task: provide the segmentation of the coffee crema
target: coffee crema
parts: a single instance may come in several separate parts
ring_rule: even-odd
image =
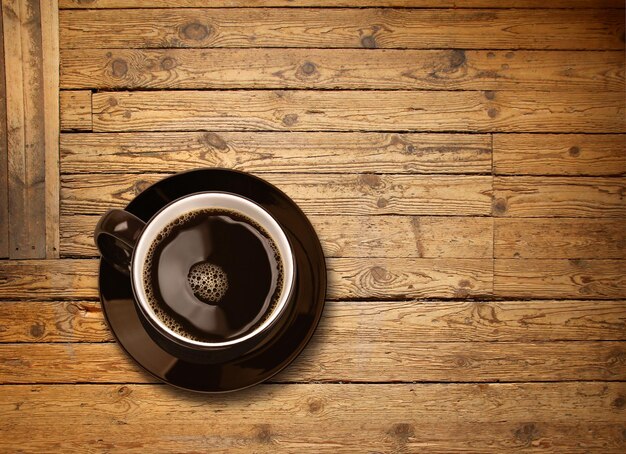
[[[271,316],[284,290],[282,259],[275,242],[263,227],[242,213],[229,209],[213,208],[192,211],[180,216],[161,230],[151,244],[144,263],[143,282],[148,303],[160,321],[171,330],[187,339],[203,342],[221,342],[233,340],[255,330]]]

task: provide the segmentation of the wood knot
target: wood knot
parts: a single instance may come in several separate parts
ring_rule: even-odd
[[[487,58],[490,59],[496,58],[494,57],[496,56],[494,52],[488,52],[487,54]]]
[[[377,188],[381,186],[382,182],[381,177],[375,174],[362,174],[359,178],[361,183],[372,188]]]
[[[370,273],[375,282],[391,282],[393,279],[393,275],[384,268],[379,266],[374,266],[370,269]]]
[[[464,356],[459,356],[455,358],[454,362],[457,367],[464,368],[471,366],[471,362],[470,359]]]
[[[405,151],[407,154],[411,154],[415,153],[416,149],[414,145],[410,144],[407,144],[405,147]]]
[[[451,51],[449,58],[449,64],[451,69],[456,69],[464,65],[466,61],[466,57],[465,52],[464,50],[457,50],[459,49]]]
[[[187,24],[183,27],[182,32],[183,37],[195,41],[201,41],[205,39],[209,35],[210,29],[206,26],[197,22],[194,22]]]
[[[259,443],[264,444],[268,444],[272,442],[272,434],[270,425],[266,424],[261,424],[256,426],[256,432],[254,437]]]
[[[319,413],[322,411],[323,407],[323,403],[320,399],[314,398],[308,400],[308,408],[309,412],[314,414]]]
[[[33,338],[37,338],[38,339],[42,337],[44,335],[45,331],[45,324],[42,322],[37,322],[30,326],[30,333]]]
[[[505,199],[499,198],[501,199],[496,199],[493,204],[493,210],[494,214],[501,214],[499,215],[506,213],[507,209],[507,203]]]
[[[521,426],[514,431],[514,435],[517,440],[522,443],[526,446],[530,446],[533,441],[539,438],[540,435],[537,426],[533,423],[528,423]]]
[[[380,197],[377,201],[377,207],[380,208],[385,208],[387,205],[388,207],[389,202],[386,198],[382,197]]]
[[[129,119],[130,119],[132,115],[130,110],[125,110],[123,116],[124,118]]]
[[[488,90],[490,91],[485,91],[484,94],[486,98],[486,99],[491,100],[495,99],[495,91]]]
[[[202,142],[213,148],[223,151],[228,150],[228,146],[226,141],[222,137],[215,133],[210,132],[206,133],[202,136]]]
[[[507,59],[511,59],[515,56],[514,52],[507,52],[505,55],[505,56]]]
[[[118,101],[117,100],[115,97],[110,97],[109,96],[108,101],[109,106],[114,107],[118,105]]]
[[[408,423],[397,423],[392,425],[390,429],[388,430],[388,434],[402,442],[407,442],[411,438],[415,436],[415,431],[413,425]]]
[[[136,181],[133,186],[133,191],[134,195],[137,195],[142,192],[146,189],[151,186],[152,182],[141,180]]]
[[[112,71],[112,75],[117,78],[121,78],[126,75],[126,74],[128,70],[128,66],[125,60],[121,59],[115,59],[111,64]]]
[[[498,109],[493,107],[492,107],[488,109],[487,113],[490,118],[496,118],[498,114]]]
[[[361,44],[363,48],[377,48],[377,45],[375,37],[371,35],[366,35],[361,38]]]
[[[572,146],[568,151],[568,152],[571,157],[576,157],[580,156],[580,152],[581,152],[580,148],[577,146]]]
[[[501,67],[501,69],[506,70],[510,69],[510,66],[507,64],[502,64]]]
[[[471,283],[469,280],[465,279],[459,281],[459,286],[463,288],[466,288],[471,287]]]
[[[305,75],[309,76],[313,74],[317,71],[316,65],[310,61],[306,61],[300,68],[301,72]]]
[[[117,394],[122,397],[128,396],[131,392],[130,388],[127,386],[122,386],[117,390]]]
[[[298,120],[298,115],[296,114],[288,114],[283,117],[282,122],[285,126],[292,126],[296,124]]]
[[[175,67],[175,61],[172,57],[166,57],[161,61],[160,65],[163,70],[170,70]]]
[[[613,400],[612,405],[614,407],[618,409],[623,409],[626,405],[626,400],[623,396],[619,396]]]

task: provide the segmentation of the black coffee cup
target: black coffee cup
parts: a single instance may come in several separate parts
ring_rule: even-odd
[[[160,210],[146,223],[127,211],[118,209],[107,212],[97,224],[94,235],[95,242],[103,258],[117,270],[130,277],[137,311],[146,330],[161,347],[179,358],[201,363],[217,363],[230,360],[262,346],[278,327],[281,317],[286,313],[291,299],[296,270],[292,247],[282,228],[269,212],[255,202],[239,195],[222,192],[202,192],[185,196],[170,203]],[[262,322],[249,331],[235,338],[222,341],[209,341],[198,340],[180,331],[173,330],[163,318],[158,315],[148,300],[144,273],[151,246],[166,226],[185,215],[200,210],[226,210],[238,213],[251,220],[269,234],[275,244],[282,267],[282,279],[279,297]],[[199,301],[198,312],[210,314],[204,311]],[[186,276],[188,270],[182,270]]]

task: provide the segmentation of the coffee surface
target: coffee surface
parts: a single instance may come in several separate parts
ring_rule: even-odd
[[[283,285],[283,274],[282,261],[274,241],[264,229],[248,217],[238,212],[222,209],[196,210],[181,216],[169,224],[159,233],[149,249],[144,268],[144,285],[149,304],[161,321],[173,331],[189,339],[206,342],[221,342],[238,338],[255,329],[269,317],[280,298]]]

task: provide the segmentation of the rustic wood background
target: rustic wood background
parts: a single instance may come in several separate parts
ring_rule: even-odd
[[[0,98],[0,359],[0,447],[1,451],[246,452],[626,452],[626,159],[624,1],[620,0],[214,0],[2,0]],[[221,166],[254,172],[286,191],[309,215],[323,243],[329,272],[328,303],[317,335],[299,359],[270,382],[240,393],[215,397],[182,392],[156,382],[125,356],[104,324],[97,292],[97,253],[90,238],[97,219],[107,208],[123,206],[146,186],[174,172],[205,166]]]

